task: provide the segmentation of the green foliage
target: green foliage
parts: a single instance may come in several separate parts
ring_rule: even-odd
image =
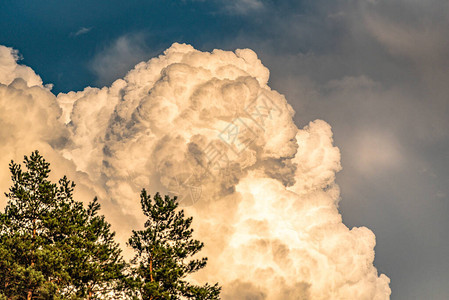
[[[188,258],[198,253],[204,246],[200,241],[192,239],[193,228],[191,229],[192,218],[185,218],[183,210],[177,210],[178,204],[175,198],[167,196],[163,198],[157,193],[152,200],[144,189],[141,194],[141,204],[144,215],[148,218],[145,224],[145,229],[140,231],[134,231],[129,241],[129,245],[137,252],[133,260],[136,292],[142,299],[160,300],[165,299],[219,299],[220,288],[218,284],[212,285],[196,286],[189,283],[185,280],[188,274],[198,271],[206,265],[208,258],[193,259]]]
[[[121,256],[121,251],[118,244],[114,242],[114,235],[104,217],[98,215],[100,206],[96,198],[85,210],[81,202],[73,201],[73,189],[76,185],[64,176],[57,185],[47,180],[50,172],[49,165],[36,150],[30,157],[25,156],[24,162],[26,170],[12,161],[10,165],[11,176],[13,184],[6,195],[9,199],[4,213],[0,213],[0,269],[0,297],[11,299],[91,299],[105,295],[111,291],[120,291],[123,287],[123,272],[126,266]]]
[[[111,226],[99,212],[101,207],[96,197],[85,209],[82,203],[73,200],[74,183],[64,177],[56,184],[49,181],[50,166],[36,150],[30,157],[24,156],[24,170],[21,165],[11,161],[9,168],[11,172],[12,186],[6,195],[8,199],[4,212],[0,212],[0,300],[45,299],[123,299],[129,296],[135,299],[219,299],[221,287],[217,284],[200,286],[190,284],[186,279],[188,275],[206,266],[207,258],[190,259],[203,248],[203,243],[192,239],[191,218],[185,218],[183,210],[177,210],[176,198],[162,197],[157,193],[152,200],[143,189],[141,196],[142,209],[147,219],[144,230],[134,232],[128,243],[138,252],[132,262],[134,266],[130,273],[127,265],[123,260],[119,246],[114,240],[115,234],[111,230]]]

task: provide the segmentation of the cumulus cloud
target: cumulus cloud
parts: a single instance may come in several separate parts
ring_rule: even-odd
[[[343,223],[338,211],[339,189],[335,182],[335,173],[340,170],[340,152],[333,144],[331,128],[325,121],[317,120],[299,130],[293,122],[294,111],[283,95],[268,87],[269,72],[252,50],[201,52],[188,45],[175,43],[160,56],[138,64],[122,79],[115,80],[111,86],[61,94],[56,98],[41,86],[35,88],[33,105],[42,105],[42,109],[31,113],[27,122],[50,120],[33,129],[35,134],[26,133],[27,124],[16,124],[23,132],[23,142],[34,139],[53,151],[61,163],[56,169],[72,166],[72,174],[101,197],[107,214],[123,243],[132,229],[142,225],[138,193],[142,187],[147,187],[153,195],[157,191],[178,195],[188,214],[194,216],[195,236],[206,243],[203,254],[209,257],[209,265],[193,277],[194,281],[219,281],[223,286],[223,299],[390,299],[389,277],[379,274],[373,265],[375,235],[365,227],[349,229]],[[5,104],[22,95],[15,91],[20,88],[30,95],[31,89],[20,79],[5,88],[16,94],[4,98]],[[13,137],[9,143],[12,149],[23,150]],[[17,107],[17,112],[28,110],[23,107]]]
[[[447,273],[449,266],[445,259],[449,244],[432,247],[438,255],[428,255],[427,245],[439,245],[441,238],[449,229],[447,218],[449,131],[448,102],[449,86],[448,2],[443,0],[417,1],[392,0],[358,1],[282,1],[270,7],[267,17],[255,13],[246,19],[256,31],[243,31],[225,47],[230,48],[245,45],[255,49],[271,71],[270,86],[284,93],[296,112],[295,123],[302,126],[317,118],[322,118],[332,124],[336,143],[341,149],[343,170],[338,176],[344,200],[340,206],[346,223],[354,225],[368,224],[380,237],[376,254],[376,265],[392,278],[393,299],[423,298],[448,298]],[[433,275],[427,280],[421,280],[423,272]],[[443,191],[447,198],[436,197],[436,191]],[[299,11],[305,14],[298,16]]]
[[[28,86],[42,86],[42,79],[29,67],[22,65],[16,63],[20,58],[18,51],[11,48],[0,45],[0,83],[5,85],[9,85],[14,79],[19,78],[24,80]]]
[[[12,158],[17,162],[21,162],[24,155],[28,155],[37,148],[50,161],[58,166],[53,175],[53,180],[66,174],[78,182],[78,196],[91,198],[96,193],[90,192],[92,187],[83,174],[76,173],[75,166],[69,161],[63,158],[60,151],[66,147],[69,142],[69,131],[63,123],[59,121],[62,111],[54,94],[51,93],[47,86],[43,86],[41,78],[28,67],[17,64],[18,51],[0,45],[0,94],[0,137],[2,141],[0,148],[0,187],[1,191],[7,191],[10,183],[9,179],[8,164]],[[3,197],[0,202],[0,207],[6,205]]]

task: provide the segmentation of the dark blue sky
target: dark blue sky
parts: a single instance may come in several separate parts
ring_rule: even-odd
[[[449,243],[447,237],[449,226],[449,136],[448,105],[449,58],[447,1],[433,0],[422,2],[398,0],[358,1],[354,0],[280,1],[241,0],[185,1],[123,1],[49,0],[45,1],[1,0],[0,5],[0,44],[18,49],[23,58],[22,63],[31,67],[47,83],[54,83],[53,93],[81,90],[87,86],[100,86],[124,75],[135,63],[155,56],[175,42],[186,42],[201,50],[252,48],[271,71],[270,86],[284,94],[296,111],[295,122],[300,127],[317,118],[323,119],[333,126],[336,145],[341,149],[343,170],[336,178],[342,189],[341,212],[347,226],[366,226],[375,232],[377,240],[375,266],[391,278],[392,299],[448,299]]]
[[[285,1],[280,4],[275,1],[266,1],[263,8],[242,5],[238,7],[219,0],[213,1],[117,1],[55,1],[31,2],[22,0],[14,1],[7,0],[0,3],[0,44],[12,47],[19,50],[23,58],[22,63],[32,67],[43,79],[45,83],[54,83],[54,93],[83,89],[86,85],[95,85],[96,77],[91,67],[92,60],[121,36],[139,35],[139,43],[144,45],[148,59],[161,52],[175,42],[188,43],[201,50],[247,48],[252,48],[263,58],[265,53],[294,53],[311,51],[321,52],[335,44],[336,40],[332,33],[339,31],[340,24],[333,22],[328,24],[320,22],[315,16],[322,14],[315,6],[299,1]],[[314,26],[315,30],[298,32],[290,30],[290,24],[283,22],[293,18],[295,25],[305,23],[304,29]],[[85,33],[76,35],[82,28],[89,29]],[[316,39],[317,29],[324,38]],[[140,61],[136,59],[129,67]],[[270,61],[265,62],[270,68]]]
[[[94,75],[89,69],[88,65],[96,53],[108,46],[112,41],[123,35],[137,33],[145,35],[145,44],[155,52],[161,51],[176,41],[191,43],[200,48],[213,40],[219,43],[237,32],[244,22],[241,18],[234,18],[218,12],[216,5],[199,2],[190,3],[171,1],[87,1],[50,1],[34,2],[26,1],[2,1],[0,5],[0,43],[20,50],[24,58],[23,63],[38,71],[45,82],[55,84],[54,92],[76,90],[82,89],[95,81]],[[75,35],[81,28],[91,29],[84,34]]]

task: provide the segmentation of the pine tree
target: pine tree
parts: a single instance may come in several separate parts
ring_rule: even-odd
[[[139,231],[134,231],[128,243],[137,252],[132,262],[135,266],[135,273],[137,294],[143,299],[157,300],[168,299],[219,299],[221,287],[217,284],[213,285],[196,286],[186,282],[186,276],[205,267],[207,258],[189,260],[189,257],[196,254],[203,248],[204,244],[197,240],[192,239],[193,228],[191,229],[192,218],[185,218],[183,210],[177,210],[178,205],[176,197],[172,198],[168,196],[162,197],[157,193],[152,200],[144,188],[141,193],[141,204],[144,215],[148,218],[144,225],[146,229]]]
[[[125,264],[121,256],[121,251],[113,239],[114,235],[103,216],[97,216],[100,206],[96,199],[85,209],[82,203],[73,200],[73,190],[76,185],[64,176],[57,185],[47,180],[50,172],[49,165],[36,150],[30,157],[25,156],[24,163],[27,170],[22,170],[21,166],[11,161],[10,168],[13,183],[7,196],[8,200],[4,213],[0,213],[0,269],[0,296],[9,299],[90,299],[107,294],[108,292],[121,289]]]
[[[96,198],[89,204],[84,216],[84,223],[83,232],[80,232],[77,236],[76,244],[71,249],[71,257],[75,257],[69,273],[73,283],[77,291],[77,296],[89,299],[92,299],[100,295],[104,296],[109,294],[108,298],[121,299],[123,296],[121,292],[124,287],[124,281],[125,277],[124,272],[126,266],[122,258],[119,246],[114,240],[115,234],[110,229],[111,225],[105,221],[104,216],[99,216],[100,205]]]
[[[1,215],[1,234],[2,264],[6,268],[1,278],[5,296],[15,296],[19,299],[30,299],[36,294],[45,295],[54,294],[57,289],[56,285],[53,281],[54,268],[57,255],[52,256],[51,246],[45,240],[45,227],[44,220],[51,211],[54,205],[57,187],[46,180],[49,172],[49,164],[39,157],[36,151],[30,158],[26,157],[24,162],[29,171],[23,172],[20,165],[11,162],[10,167],[13,184],[6,196],[10,199],[5,209],[5,213]]]

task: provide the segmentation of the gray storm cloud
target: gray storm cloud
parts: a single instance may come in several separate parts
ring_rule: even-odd
[[[294,112],[284,96],[268,87],[269,72],[252,50],[201,52],[186,44],[174,44],[159,57],[140,63],[123,78],[102,89],[92,88],[54,96],[31,69],[18,65],[16,51],[0,46],[0,106],[1,136],[7,141],[0,146],[3,168],[2,179],[8,178],[6,163],[11,157],[26,154],[36,147],[43,150],[57,175],[67,174],[81,186],[78,195],[86,197],[96,194],[102,199],[104,210],[123,244],[132,229],[142,225],[138,193],[145,186],[153,194],[157,191],[177,195],[187,213],[193,216],[197,237],[207,244],[202,254],[209,257],[209,266],[193,277],[194,281],[219,281],[223,286],[223,299],[390,299],[389,278],[373,267],[375,235],[365,227],[349,229],[343,223],[338,211],[339,189],[335,182],[335,173],[341,169],[339,151],[333,144],[331,128],[325,121],[317,120],[299,130],[292,121]]]

